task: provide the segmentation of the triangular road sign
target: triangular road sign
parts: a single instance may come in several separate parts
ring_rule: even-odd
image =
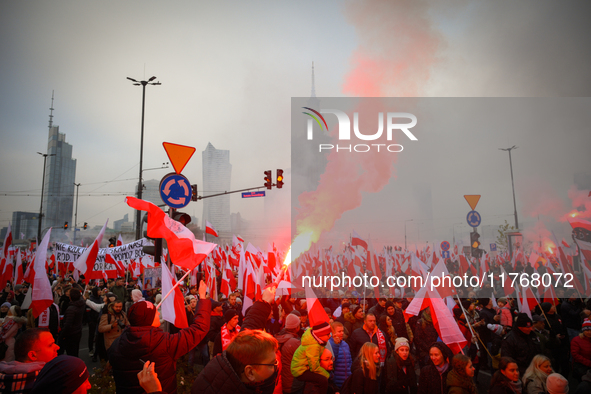
[[[481,196],[482,195],[464,195],[464,197],[470,206],[472,210],[475,210],[476,206],[478,203]]]
[[[181,174],[182,171],[196,150],[196,148],[177,144],[167,142],[163,142],[163,146],[177,174]]]

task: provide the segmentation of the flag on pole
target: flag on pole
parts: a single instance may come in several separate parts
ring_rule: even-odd
[[[41,243],[37,249],[35,260],[35,275],[33,285],[31,306],[32,310],[33,316],[35,319],[53,303],[53,295],[47,274],[45,270],[45,266],[46,262],[48,245],[51,232],[51,227],[45,235]]]
[[[108,222],[108,218],[107,220],[99,233],[97,237],[89,247],[85,249],[85,250],[76,261],[74,264],[74,266],[80,273],[85,275],[85,280],[88,285],[90,273],[94,270],[93,269],[99,250],[106,228]]]
[[[167,242],[172,263],[187,270],[192,270],[201,263],[216,246],[216,244],[200,241],[196,239],[193,233],[180,223],[172,219],[153,203],[132,197],[127,197],[126,202],[130,207],[148,212],[148,227],[147,232],[149,237],[154,238],[165,238]]]
[[[366,250],[368,249],[368,245],[366,241],[364,241],[354,230],[352,234],[352,238],[351,242],[352,246],[360,246]]]
[[[188,323],[185,308],[184,298],[178,285],[174,290],[174,296],[165,298],[161,305],[161,312],[163,319],[174,325],[176,327],[181,329],[188,327]],[[170,272],[166,264],[162,264],[162,294],[167,294],[177,282]]]
[[[312,289],[308,286],[305,287],[306,303],[308,311],[308,318],[310,323],[310,327],[316,326],[324,322],[329,324],[329,317],[318,299]]]
[[[12,244],[12,240],[11,223],[9,222],[3,245],[3,256],[8,259],[8,249],[11,244]]]
[[[218,233],[211,224],[210,222],[206,221],[206,233],[209,234],[210,234],[216,237],[219,237]]]

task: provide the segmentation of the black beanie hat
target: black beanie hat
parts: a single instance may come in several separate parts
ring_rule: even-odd
[[[46,363],[39,373],[32,389],[31,394],[70,394],[77,390],[89,377],[89,373],[85,364],[80,358],[66,355],[61,355]]]
[[[140,301],[135,303],[129,308],[128,313],[128,319],[131,326],[150,326],[153,324],[156,312],[156,308],[151,302],[145,301]]]
[[[391,301],[387,301],[385,305],[385,309],[388,309],[390,307],[395,307],[394,303]]]
[[[544,313],[548,313],[552,307],[552,304],[549,302],[544,302],[540,304],[541,308],[544,312]]]
[[[238,315],[238,312],[234,309],[228,309],[224,314],[223,318],[225,322],[226,323],[227,323],[233,318]]]
[[[532,321],[527,314],[523,313],[519,313],[515,322],[515,327],[532,327]]]
[[[352,316],[355,316],[357,312],[361,309],[363,308],[360,306],[356,306],[353,310],[352,314],[354,315]]]

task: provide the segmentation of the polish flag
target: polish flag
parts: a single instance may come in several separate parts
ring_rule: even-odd
[[[108,222],[108,218],[106,222],[99,233],[97,237],[93,242],[81,255],[74,264],[74,268],[78,269],[80,273],[85,275],[85,281],[88,285],[90,279],[89,277],[93,269],[106,228]]]
[[[365,241],[354,231],[353,230],[352,237],[352,243],[351,241],[352,246],[360,246],[364,248],[366,250],[368,249],[368,245],[366,241]]]
[[[32,301],[30,306],[32,309],[33,317],[36,318],[50,306],[54,301],[50,283],[45,270],[45,264],[47,256],[47,250],[51,231],[51,227],[47,232],[41,243],[37,249],[35,260],[34,275],[34,280],[32,283]]]
[[[2,260],[5,262],[5,263],[3,267],[3,271],[1,276],[0,277],[0,283],[4,285],[13,278],[14,266],[11,258],[10,258]]]
[[[184,298],[178,285],[173,292],[173,296],[166,297],[161,305],[161,312],[163,319],[180,329],[189,327],[186,314]],[[167,294],[177,282],[170,272],[166,264],[162,264],[162,294]]]
[[[460,276],[463,276],[468,270],[470,266],[467,260],[463,254],[460,254],[459,258],[460,260]]]
[[[563,246],[567,248],[570,248],[570,244],[569,246],[568,244],[564,238],[563,237],[562,244]]]
[[[191,270],[198,266],[216,246],[216,244],[196,240],[193,233],[180,223],[172,219],[153,203],[131,197],[126,197],[127,204],[133,208],[148,212],[148,226],[147,233],[150,238],[165,238],[167,242],[172,263],[187,270]]]
[[[511,295],[515,290],[512,284],[514,277],[515,276],[509,276],[505,271],[503,266],[502,265],[500,266],[501,274],[504,275],[504,286],[503,288],[506,297],[512,296]]]
[[[3,256],[8,259],[8,249],[12,243],[12,237],[11,226],[10,222],[9,222],[3,246]]]
[[[117,276],[120,277],[125,277],[125,272],[126,270],[122,262],[120,261],[115,260],[112,256],[110,252],[107,252],[105,256],[105,263],[114,265],[116,268]]]
[[[218,233],[211,224],[210,222],[206,221],[206,233],[209,234],[210,234],[216,237],[219,237]]]
[[[123,245],[123,242],[121,234],[119,234],[116,244],[116,246],[120,246]]]
[[[234,235],[233,238],[234,238],[239,242],[243,243],[246,241],[239,235]],[[233,242],[234,244],[234,239]]]
[[[220,293],[226,298],[228,298],[232,290],[231,281],[231,279],[234,279],[230,266],[228,262],[226,262],[222,274],[222,279],[220,289]]]
[[[308,286],[305,287],[306,303],[308,311],[308,318],[310,323],[310,327],[312,327],[325,322],[329,325],[329,317],[318,299],[312,289]]]
[[[24,283],[24,280],[22,266],[22,257],[20,252],[18,253],[17,254],[15,276],[14,285],[20,284]]]
[[[520,312],[525,313],[532,319],[531,311],[538,305],[537,299],[533,293],[530,287],[522,287],[521,302],[520,308]]]
[[[441,298],[445,298],[449,296],[453,297],[457,294],[455,287],[451,281],[451,277],[442,258],[433,269],[431,273],[431,277],[435,277],[444,278],[440,284],[440,286],[436,288]]]

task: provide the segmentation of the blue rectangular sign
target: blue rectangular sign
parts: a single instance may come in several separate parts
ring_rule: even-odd
[[[257,191],[255,192],[243,192],[242,194],[242,198],[261,197],[265,197],[265,191]]]

